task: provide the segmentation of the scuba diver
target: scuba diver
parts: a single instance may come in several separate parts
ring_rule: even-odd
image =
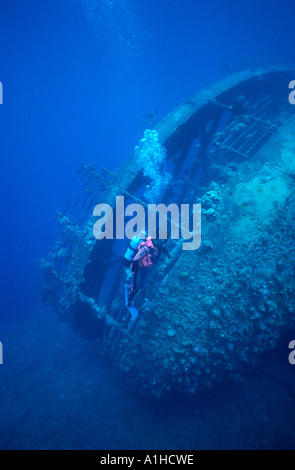
[[[145,287],[148,275],[153,265],[157,263],[160,257],[162,252],[165,252],[170,259],[170,256],[165,247],[165,240],[152,240],[150,236],[147,239],[141,242],[138,246],[138,250],[130,264],[130,272],[128,277],[127,275],[127,282],[130,280],[130,283],[125,284],[125,304],[131,315],[131,324],[135,322],[138,316],[138,311],[133,305],[133,299],[139,290]]]

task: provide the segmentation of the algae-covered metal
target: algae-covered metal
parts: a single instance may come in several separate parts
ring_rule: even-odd
[[[288,100],[288,83],[295,77],[291,70],[269,67],[238,72],[199,92],[166,117],[156,128],[160,144],[166,149],[166,172],[170,173],[172,183],[165,189],[161,203],[199,203],[202,207],[202,242],[199,251],[182,251],[180,242],[170,240],[167,245],[171,257],[160,260],[148,282],[148,287],[135,298],[135,305],[141,314],[133,331],[128,331],[128,312],[124,304],[124,269],[116,257],[124,250],[124,242],[116,240],[96,240],[93,235],[94,219],[91,214],[96,203],[103,202],[115,208],[116,196],[125,195],[126,203],[140,201],[145,204],[144,190],[150,182],[142,170],[141,162],[133,155],[114,174],[105,169],[98,173],[94,168],[84,165],[79,169],[84,182],[80,198],[63,213],[57,213],[60,237],[48,259],[41,262],[46,278],[42,291],[43,297],[51,301],[59,315],[81,333],[96,339],[104,352],[122,371],[128,382],[153,395],[159,396],[172,390],[192,393],[236,372],[246,363],[252,363],[259,353],[274,346],[282,331],[293,320],[295,307],[294,294],[294,232],[295,118],[294,109]]]

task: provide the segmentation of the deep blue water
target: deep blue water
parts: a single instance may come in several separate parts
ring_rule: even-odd
[[[221,62],[236,63],[240,60],[294,67],[293,45],[295,37],[294,20],[295,6],[293,0],[261,0],[257,1],[215,0],[116,0],[11,1],[3,0],[0,6],[0,27],[1,35],[0,72],[4,102],[0,107],[1,197],[1,330],[5,361],[1,368],[1,413],[0,448],[98,448],[102,449],[129,448],[210,448],[293,447],[295,435],[292,420],[288,418],[291,403],[278,384],[266,392],[266,403],[277,402],[280,393],[286,400],[275,410],[256,402],[255,386],[268,387],[267,379],[261,384],[256,376],[234,390],[232,400],[226,401],[226,391],[222,390],[223,408],[210,396],[202,412],[196,400],[180,407],[178,413],[169,402],[160,423],[157,407],[128,392],[115,373],[98,360],[92,345],[78,337],[65,325],[59,324],[54,315],[38,298],[38,289],[43,276],[36,260],[46,256],[56,241],[55,212],[76,197],[80,187],[76,172],[80,164],[92,162],[115,169],[130,156],[144,128],[141,120],[155,108],[160,119],[202,87],[209,85],[226,74]],[[224,433],[213,433],[211,427],[215,418]],[[189,425],[197,432],[194,440],[187,430]],[[236,407],[242,409],[240,418],[236,418]],[[253,430],[253,421],[258,419],[257,432]],[[128,418],[130,408],[135,410],[132,418]],[[144,437],[138,434],[139,428],[144,428]],[[77,343],[73,356],[70,346]],[[286,376],[292,369],[286,364]]]

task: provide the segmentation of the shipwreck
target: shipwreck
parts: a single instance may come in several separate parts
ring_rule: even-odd
[[[295,303],[294,286],[295,247],[294,243],[295,109],[288,101],[288,85],[294,77],[294,71],[281,67],[249,67],[239,69],[197,93],[174,110],[152,129],[163,151],[160,177],[165,179],[157,188],[157,175],[152,177],[146,172],[136,150],[115,173],[103,168],[99,171],[87,164],[81,165],[78,172],[82,180],[81,195],[63,211],[57,211],[58,240],[51,253],[41,263],[45,277],[41,292],[43,299],[51,302],[60,319],[65,321],[82,334],[96,341],[100,350],[122,373],[126,381],[144,393],[158,397],[172,391],[192,394],[241,371],[245,364],[252,364],[262,352],[275,346],[283,331],[294,322]],[[124,268],[118,259],[125,249],[127,240],[95,239],[93,235],[94,218],[92,209],[101,202],[108,204],[115,210],[116,196],[123,195],[127,203],[138,202],[145,207],[154,195],[157,203],[157,191],[161,191],[161,202],[202,204],[202,239],[200,249],[192,251],[181,250],[182,240],[168,240],[167,247],[170,255],[157,264],[148,282],[151,288],[141,291],[134,299],[140,315],[133,331],[127,331],[128,313],[124,304]]]

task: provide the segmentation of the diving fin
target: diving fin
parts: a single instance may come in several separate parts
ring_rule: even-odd
[[[128,309],[131,315],[131,319],[130,322],[133,323],[135,322],[138,317],[138,311],[135,307],[131,306],[129,307],[128,308]]]
[[[132,307],[127,307],[131,315],[131,317],[128,328],[128,332],[131,333],[132,333],[135,327],[136,321],[138,317],[138,311],[135,307],[131,306]]]
[[[128,305],[129,301],[129,294],[128,289],[129,285],[127,284],[125,284],[125,305],[130,313],[131,315],[130,324],[132,324],[137,320],[138,316],[138,310],[132,305],[133,303],[133,301],[131,305]]]

